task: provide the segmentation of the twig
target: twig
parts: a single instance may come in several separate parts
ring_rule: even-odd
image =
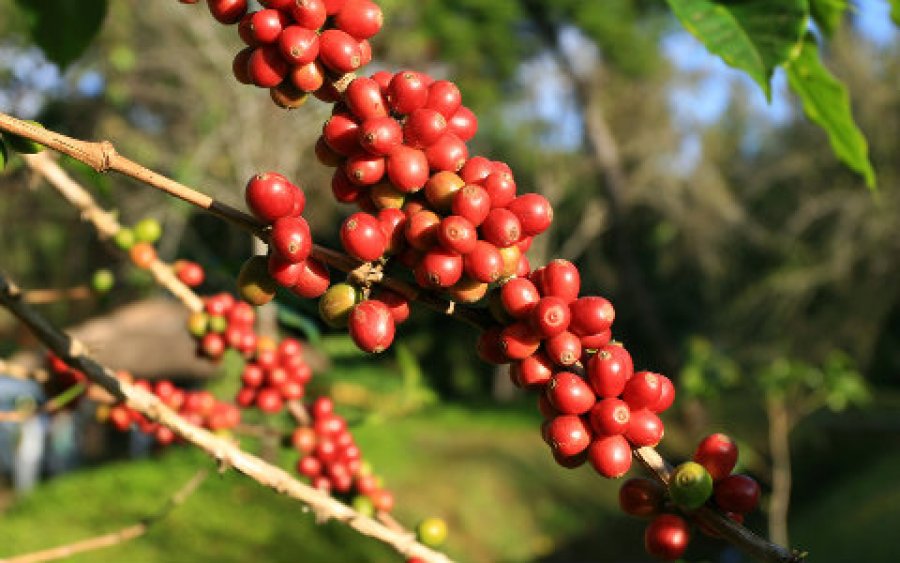
[[[112,239],[123,228],[113,214],[102,209],[95,201],[88,191],[68,175],[66,171],[59,166],[47,152],[31,155],[23,155],[26,164],[30,169],[44,178],[69,202],[80,211],[82,218],[94,227],[101,239]],[[201,311],[203,307],[203,300],[177,277],[171,267],[160,259],[155,258],[149,269],[157,283],[171,292],[191,311]]]
[[[65,545],[1,560],[0,563],[36,563],[55,560],[73,556],[77,554],[104,548],[119,544],[141,536],[148,532],[150,528],[168,516],[175,508],[184,503],[193,492],[201,485],[208,475],[208,470],[200,470],[184,486],[171,496],[165,505],[155,514],[134,525],[123,528],[117,531]]]
[[[33,289],[28,291],[25,296],[25,300],[31,304],[45,304],[52,303],[63,300],[77,300],[89,298],[93,293],[87,286],[81,285],[63,289]]]
[[[81,370],[90,379],[149,419],[170,429],[183,440],[196,446],[218,461],[220,465],[234,468],[261,484],[310,506],[317,515],[323,515],[344,523],[361,533],[386,543],[408,558],[417,557],[427,562],[446,563],[450,561],[447,556],[416,542],[406,534],[394,531],[375,520],[359,513],[328,495],[300,482],[282,469],[244,451],[234,444],[186,421],[150,392],[118,379],[110,369],[102,366],[87,355],[84,345],[58,329],[22,300],[22,291],[4,276],[0,274],[0,303],[31,329],[35,336],[69,365]]]

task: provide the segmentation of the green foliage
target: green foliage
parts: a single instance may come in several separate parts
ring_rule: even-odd
[[[814,21],[825,34],[830,36],[839,28],[845,13],[849,7],[848,0],[810,0],[810,12]]]
[[[778,358],[762,369],[757,379],[758,383],[768,394],[795,399],[793,406],[810,413],[821,406],[826,406],[833,411],[841,411],[852,405],[862,405],[870,401],[870,395],[864,379],[855,366],[851,358],[841,351],[833,351],[821,365],[785,358]]]
[[[789,82],[792,90],[800,97],[805,112],[809,119],[822,127],[828,135],[831,145],[837,156],[851,168],[861,174],[870,188],[874,188],[876,183],[875,172],[869,159],[866,139],[853,120],[849,97],[845,86],[831,74],[821,61],[815,39],[808,35],[797,57],[786,65]]]
[[[741,381],[741,374],[738,365],[729,357],[716,348],[709,340],[699,336],[695,336],[688,339],[684,363],[678,377],[679,393],[687,397],[710,400],[718,397],[723,391],[736,387]]]
[[[107,8],[107,0],[17,0],[18,6],[28,14],[29,30],[32,39],[44,52],[49,59],[64,68],[73,62],[84,52],[99,30],[106,14]]]
[[[699,39],[714,54],[718,55],[729,65],[744,71],[756,81],[769,99],[771,93],[770,80],[775,68],[794,57],[805,33],[808,17],[808,8],[806,0],[765,0],[750,2],[729,2],[722,0],[667,0],[670,6],[685,28]]]
[[[900,0],[890,0],[891,10],[891,17],[896,25],[900,26]]]
[[[0,138],[0,172],[2,172],[6,167],[8,161],[9,155],[6,145],[2,138]]]

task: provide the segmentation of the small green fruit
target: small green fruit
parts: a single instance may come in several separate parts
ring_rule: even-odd
[[[117,247],[127,252],[136,243],[134,232],[130,229],[126,228],[122,228],[114,235],[114,242]]]
[[[209,326],[209,316],[205,312],[199,311],[191,314],[188,320],[188,330],[194,337],[199,338],[203,337],[207,333]]]
[[[322,319],[329,325],[334,328],[343,328],[347,326],[349,316],[353,309],[360,299],[360,291],[354,286],[347,283],[338,283],[330,287],[321,298],[319,302],[319,313]]]
[[[278,286],[276,282],[268,272],[268,261],[266,256],[258,255],[252,257],[245,262],[241,269],[237,280],[239,293],[242,299],[255,306],[261,306],[271,301],[274,297]]]
[[[228,327],[228,320],[223,316],[218,315],[209,316],[208,330],[211,332],[220,334],[225,332]]]
[[[147,242],[153,244],[161,237],[162,232],[162,228],[160,224],[156,219],[150,218],[144,218],[135,224],[133,228],[134,236],[137,242]]]
[[[91,281],[91,286],[96,293],[103,294],[111,290],[115,283],[115,276],[109,269],[101,269],[94,272]]]
[[[677,466],[671,476],[669,483],[669,493],[674,503],[687,510],[694,510],[706,503],[713,491],[713,480],[708,471],[701,465],[695,462],[689,461]]]
[[[352,500],[352,505],[354,509],[361,514],[368,517],[374,517],[375,509],[373,502],[368,496],[362,495],[357,495]]]
[[[45,147],[41,144],[26,138],[6,132],[3,135],[3,136],[9,149],[24,154],[34,154],[42,151]],[[44,126],[35,121],[27,121],[27,123],[42,128]]]
[[[448,533],[446,522],[442,519],[434,517],[430,517],[421,521],[418,525],[416,530],[418,539],[421,543],[431,547],[438,547],[443,544],[446,540]]]

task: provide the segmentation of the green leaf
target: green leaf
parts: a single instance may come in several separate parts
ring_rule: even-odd
[[[759,84],[768,99],[770,98],[770,79],[775,68],[796,56],[807,26],[808,10],[807,0],[666,0],[684,27],[704,44],[710,52],[720,57],[729,65],[746,72]]]
[[[8,152],[5,144],[1,136],[0,138],[0,171],[3,171],[5,169],[8,159]]]
[[[44,52],[49,60],[64,68],[78,58],[97,34],[107,11],[107,0],[17,0],[18,5],[28,14],[30,33],[33,40]]]
[[[890,0],[891,8],[891,17],[896,26],[900,26],[900,0]]]
[[[869,159],[866,139],[853,120],[848,92],[842,83],[832,75],[821,62],[817,45],[813,37],[808,36],[798,57],[785,66],[787,73],[790,87],[800,98],[807,117],[826,131],[832,148],[837,156],[852,169],[863,176],[868,187],[875,188],[876,184],[875,172]]]
[[[307,316],[301,314],[282,304],[278,304],[277,313],[277,319],[280,324],[303,333],[306,338],[309,342],[315,343],[319,341],[321,337],[320,332],[315,322]]]
[[[847,0],[809,0],[811,16],[815,22],[826,35],[831,36],[839,28],[849,4]]]

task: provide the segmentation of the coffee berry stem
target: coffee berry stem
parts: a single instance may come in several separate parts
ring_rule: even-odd
[[[395,531],[376,520],[363,515],[325,493],[298,481],[284,470],[242,450],[232,442],[185,420],[151,392],[116,377],[112,370],[99,364],[87,354],[85,346],[60,330],[22,300],[23,291],[6,277],[0,274],[0,305],[9,311],[31,330],[35,337],[67,364],[83,372],[88,379],[102,387],[119,400],[127,401],[128,407],[142,414],[148,419],[172,430],[177,436],[201,449],[216,460],[222,470],[234,468],[261,484],[306,504],[321,518],[338,520],[363,534],[377,539],[391,546],[407,558],[417,557],[429,562],[446,563],[450,561],[448,557],[417,542],[409,534]]]

